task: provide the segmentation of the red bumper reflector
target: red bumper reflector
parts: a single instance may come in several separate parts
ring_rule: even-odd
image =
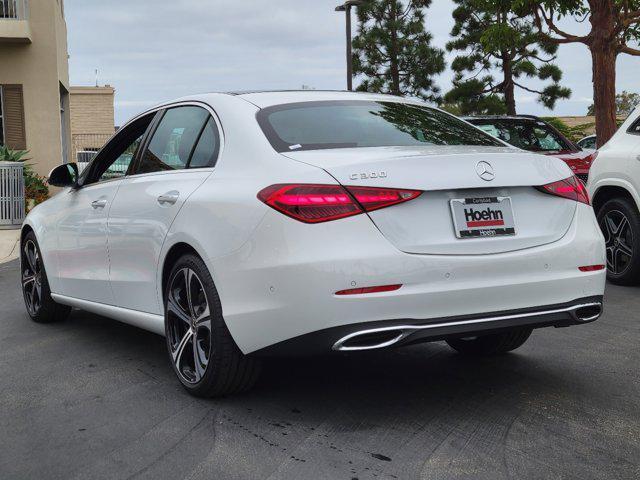
[[[582,272],[589,272],[603,270],[605,269],[605,265],[592,265],[588,266],[580,266],[579,269]]]
[[[382,286],[366,287],[343,290],[336,292],[335,295],[356,295],[374,293],[386,292],[398,290],[402,287],[402,284],[397,284],[395,285],[388,285]]]

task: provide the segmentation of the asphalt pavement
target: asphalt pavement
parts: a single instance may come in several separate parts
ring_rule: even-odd
[[[224,399],[202,400],[191,397],[180,387],[167,362],[163,338],[126,325],[77,310],[65,323],[50,325],[33,324],[25,313],[18,283],[18,269],[16,261],[0,266],[0,479],[315,479],[638,479],[640,470],[640,288],[607,287],[605,314],[597,323],[565,329],[538,329],[526,345],[513,354],[480,360],[461,357],[440,342],[361,355],[269,361],[257,387],[249,393]]]

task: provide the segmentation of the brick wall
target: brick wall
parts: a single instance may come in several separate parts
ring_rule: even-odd
[[[114,133],[114,98],[115,90],[109,86],[103,87],[71,87],[70,94],[71,132],[72,136],[92,134],[110,135]]]

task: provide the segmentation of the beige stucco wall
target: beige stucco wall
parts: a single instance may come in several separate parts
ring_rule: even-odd
[[[26,140],[30,153],[29,157],[38,173],[45,176],[55,166],[62,163],[62,133],[60,107],[60,84],[64,89],[69,90],[69,82],[66,23],[62,14],[60,0],[31,0],[29,6],[29,25],[31,33],[32,44],[19,44],[7,42],[0,42],[0,84],[23,84]],[[70,125],[69,109],[65,109],[66,125]],[[71,145],[70,129],[66,129],[67,145]]]
[[[107,85],[103,87],[71,87],[70,91],[71,119],[71,136],[78,135],[101,134],[112,135],[115,128],[114,111],[114,99],[115,89]]]

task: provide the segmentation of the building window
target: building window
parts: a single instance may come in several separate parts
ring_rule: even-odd
[[[1,100],[1,114],[0,143],[14,150],[26,150],[25,119],[23,93],[23,89],[22,85],[5,84],[0,86]]]

